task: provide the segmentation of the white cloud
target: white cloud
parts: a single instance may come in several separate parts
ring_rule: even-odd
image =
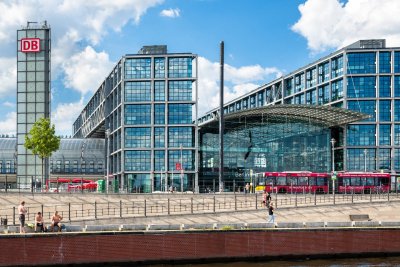
[[[83,109],[84,107],[83,100],[82,98],[79,102],[71,103],[60,103],[55,110],[56,111],[52,111],[51,120],[52,124],[54,124],[56,129],[56,133],[59,135],[72,135],[72,126],[74,122],[77,118],[79,114]]]
[[[12,103],[7,101],[2,104],[7,107],[15,108],[16,104],[14,103]]]
[[[5,115],[5,119],[4,121],[0,121],[0,134],[16,135],[16,112],[10,112],[6,114]]]
[[[63,66],[65,73],[65,86],[73,88],[78,91],[83,95],[89,92],[93,92],[97,90],[101,82],[110,71],[113,65],[109,60],[108,54],[104,52],[97,53],[91,46],[87,46],[84,51],[71,57]]]
[[[398,30],[400,26],[400,1],[396,0],[348,0],[346,4],[336,0],[309,0],[299,6],[301,16],[299,20],[292,26],[292,30],[307,38],[308,46],[314,53],[322,52],[328,49],[342,47],[350,44],[360,39],[387,39],[388,46],[400,46],[400,33]]]
[[[160,15],[166,17],[175,18],[180,16],[180,9],[178,8],[174,9],[170,8],[171,9],[165,9],[160,12]]]
[[[11,94],[15,94],[16,88],[17,73],[16,68],[16,58],[0,58],[0,85],[1,83],[0,90],[0,97],[3,97]]]
[[[258,65],[246,66],[238,68],[225,64],[224,87],[224,103],[228,102],[243,95],[255,89],[266,82],[279,77],[282,76],[282,72],[275,68],[264,68]],[[199,105],[199,117],[210,110],[219,106],[219,86],[220,66],[218,62],[212,62],[203,57],[199,57],[198,60],[199,71],[198,69]]]

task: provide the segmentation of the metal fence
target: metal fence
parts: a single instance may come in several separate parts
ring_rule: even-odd
[[[97,201],[91,202],[83,200],[81,203],[67,202],[56,204],[27,205],[28,213],[26,217],[26,222],[34,222],[37,212],[41,211],[46,222],[50,222],[52,215],[56,209],[62,217],[64,222],[77,222],[85,220],[109,219],[158,216],[199,214],[244,211],[262,209],[266,209],[263,203],[263,196],[260,194],[230,194],[207,194],[185,195],[177,195],[173,196],[162,194],[147,199],[145,195],[141,198],[132,200],[106,201]],[[340,204],[396,201],[400,200],[400,196],[396,193],[381,193],[359,194],[350,193],[352,194],[272,194],[272,200],[275,206],[281,208],[300,207],[324,205],[336,205]],[[18,224],[18,213],[17,206],[0,209],[0,217],[7,220],[8,224]]]

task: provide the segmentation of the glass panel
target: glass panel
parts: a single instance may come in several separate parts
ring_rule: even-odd
[[[379,103],[379,117],[380,121],[390,121],[391,119],[391,101],[389,100],[380,100]]]
[[[192,82],[190,81],[169,81],[168,84],[168,100],[171,101],[191,101],[192,99]]]
[[[165,82],[163,81],[155,81],[154,84],[154,100],[157,101],[165,101]]]
[[[165,104],[155,104],[154,107],[154,124],[165,124]]]
[[[125,147],[129,148],[150,147],[151,145],[151,129],[149,128],[125,128]]]
[[[128,171],[150,171],[151,169],[151,155],[150,151],[125,151],[125,170]]]
[[[379,96],[382,97],[390,97],[391,95],[391,77],[389,76],[380,76],[379,79]]]
[[[370,115],[371,115],[371,118],[362,121],[375,121],[376,119],[376,101],[372,100],[368,101],[363,101],[365,100],[361,101],[348,101],[348,109],[355,111],[356,111]]]
[[[347,74],[361,74],[376,73],[376,56],[374,52],[370,52],[368,53],[349,53],[347,54],[348,60]]]
[[[126,82],[125,85],[125,102],[130,102],[151,101],[151,83],[149,82]]]
[[[191,124],[192,122],[192,105],[190,104],[172,104],[168,105],[168,123],[171,124]]]
[[[334,78],[338,77],[342,75],[343,75],[343,56],[338,56],[340,57],[334,58],[331,61],[331,77]]]
[[[125,60],[125,78],[128,79],[135,79],[150,78],[151,68],[151,59],[149,58],[141,58],[143,59],[138,58],[132,59],[129,58]]]
[[[129,125],[142,124],[150,124],[151,120],[151,106],[149,105],[125,105],[125,124]]]
[[[382,73],[390,73],[391,71],[391,53],[389,52],[380,52],[379,55],[379,72]]]
[[[155,78],[164,78],[165,76],[165,58],[155,58],[154,61],[154,68]]]
[[[188,78],[192,77],[192,58],[169,58],[168,61],[168,77],[173,78]]]
[[[347,96],[350,98],[358,98],[371,97],[375,97],[376,95],[376,81],[375,77],[371,76],[369,77],[348,77],[347,86]]]
[[[347,130],[347,142],[349,146],[361,146],[359,145],[374,146],[375,144],[375,125],[348,125]]]
[[[193,137],[192,132],[193,134],[193,129],[190,127],[170,127],[168,130],[168,147],[180,147],[181,145],[184,147],[192,147],[193,145]]]
[[[391,129],[391,125],[388,125],[384,124],[379,126],[379,145],[390,145]]]

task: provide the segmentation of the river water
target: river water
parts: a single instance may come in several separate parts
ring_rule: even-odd
[[[346,259],[334,259],[304,260],[282,261],[270,261],[248,262],[238,262],[216,263],[192,264],[179,264],[179,267],[246,267],[265,267],[263,266],[272,267],[338,267],[368,267],[377,266],[381,267],[392,266],[400,267],[400,257],[378,257],[374,258],[368,258]],[[156,265],[150,265],[153,267],[162,267],[177,266],[172,264],[160,264]]]

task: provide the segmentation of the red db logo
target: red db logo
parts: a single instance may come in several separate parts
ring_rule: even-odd
[[[25,39],[21,39],[21,51],[24,52],[39,52],[40,50],[40,39],[38,38],[23,38]]]

